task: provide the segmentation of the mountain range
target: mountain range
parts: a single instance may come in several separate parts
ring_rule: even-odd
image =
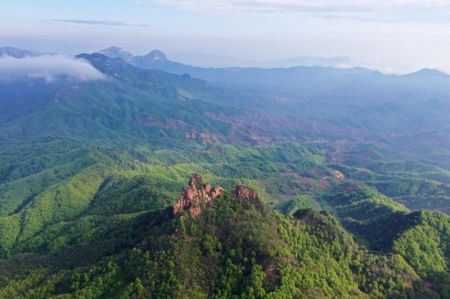
[[[17,48],[13,47],[2,47],[4,48],[0,48],[0,57],[12,57],[17,58],[34,57],[38,55],[30,51]]]
[[[268,68],[281,67],[304,66],[313,66],[336,67],[350,66],[355,64],[349,57],[315,57],[301,56],[288,59],[273,59],[265,61],[233,58],[234,57],[216,55],[197,53],[193,53],[191,54],[174,54],[175,61],[181,61],[185,64],[198,66],[207,68],[210,67],[220,68],[229,67],[264,67]],[[98,52],[107,56],[114,57],[120,57],[130,62],[135,56],[131,53],[115,46],[107,48]],[[150,57],[154,54],[158,52],[162,54],[158,49],[144,56]]]
[[[138,57],[114,47],[95,53],[78,55],[72,60],[88,64],[103,76],[86,80],[63,76],[50,81],[34,76],[0,81],[0,287],[0,298],[448,298],[450,291],[450,94],[449,76],[434,70],[424,70],[404,76],[387,75],[366,69],[337,69],[328,67],[260,68],[203,68],[170,61],[160,50]],[[17,58],[34,56],[24,51],[0,50]]]

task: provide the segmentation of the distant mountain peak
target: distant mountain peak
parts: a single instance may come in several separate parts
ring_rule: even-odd
[[[164,63],[169,61],[166,56],[162,51],[158,50],[154,50],[145,55],[141,56],[134,55],[131,53],[120,48],[121,47],[114,46],[107,48],[100,51],[98,53],[102,54],[110,58],[121,58],[126,62],[136,66],[144,66],[148,67],[160,63]]]
[[[126,51],[119,47],[115,46],[111,46],[111,47],[99,51],[99,53],[111,58],[121,58],[125,60],[125,61],[129,61],[134,56],[131,53]]]
[[[167,57],[166,56],[162,51],[158,50],[154,50],[152,51],[146,55],[144,57],[153,61],[167,61]]]
[[[0,48],[0,57],[2,57],[7,56],[16,58],[33,57],[37,56],[36,54],[27,50],[22,49],[13,47],[2,47],[4,48]]]
[[[101,51],[99,52],[106,51],[112,51],[121,52],[125,51],[121,48],[116,46],[113,46],[109,47],[105,49],[104,49]]]
[[[409,76],[424,78],[424,77],[433,78],[446,78],[450,77],[450,75],[444,72],[437,69],[425,68],[422,69],[408,75]]]

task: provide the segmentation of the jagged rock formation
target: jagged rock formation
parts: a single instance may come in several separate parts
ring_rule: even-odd
[[[197,174],[193,174],[189,181],[188,187],[185,188],[177,203],[172,206],[174,216],[183,210],[188,210],[192,216],[197,216],[201,214],[201,210],[200,205],[211,201],[223,194],[223,190],[220,186],[212,187],[209,183],[205,183],[201,175]],[[246,186],[239,185],[234,188],[233,193],[238,200],[259,200],[258,192]]]
[[[248,187],[240,185],[239,185],[235,187],[234,193],[237,199],[242,200],[258,200],[259,198],[258,193],[254,190]]]
[[[193,174],[190,179],[188,187],[185,188],[177,203],[173,207],[173,212],[176,216],[181,210],[188,210],[193,216],[197,216],[201,214],[201,210],[200,205],[204,203],[212,201],[223,193],[223,189],[219,186],[213,187],[208,183],[204,182],[202,177],[198,174]]]

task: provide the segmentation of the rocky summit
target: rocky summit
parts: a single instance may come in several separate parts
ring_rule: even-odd
[[[182,194],[177,202],[173,207],[173,213],[176,214],[183,210],[187,210],[194,216],[200,215],[201,211],[200,205],[211,201],[215,199],[223,193],[223,189],[219,186],[213,187],[208,183],[205,183],[201,175],[197,174],[193,174],[189,181],[188,187],[185,188]]]
[[[259,198],[258,193],[254,190],[248,187],[240,185],[239,185],[235,187],[234,192],[235,195],[237,199],[242,200],[259,200]]]

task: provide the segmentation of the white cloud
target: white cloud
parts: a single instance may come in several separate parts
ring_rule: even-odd
[[[105,75],[100,72],[86,61],[67,56],[55,55],[44,55],[46,56],[30,57],[19,59],[7,56],[3,57],[0,57],[0,81],[6,81],[27,78],[42,79],[48,82],[52,82],[60,78],[69,78],[81,81],[98,80],[105,79]]]
[[[448,21],[450,16],[450,0],[317,0],[313,1],[309,0],[144,0],[148,2],[165,5],[173,7],[177,9],[197,12],[201,13],[224,14],[256,14],[260,15],[275,14],[305,15],[314,17],[327,18],[344,18],[371,21],[404,21],[441,22]]]
[[[114,26],[135,27],[149,27],[149,24],[130,22],[117,21],[95,20],[73,19],[54,19],[49,22],[68,23],[86,25],[95,25]]]
[[[448,5],[450,1],[446,0],[317,0],[313,1],[307,0],[146,0],[152,2],[158,2],[164,4],[173,4],[181,6],[186,6],[197,5],[220,8],[235,7],[253,7],[257,6],[266,7],[285,7],[289,6],[294,7],[343,7],[347,6],[360,7],[389,7],[412,6],[422,7],[443,6]]]

